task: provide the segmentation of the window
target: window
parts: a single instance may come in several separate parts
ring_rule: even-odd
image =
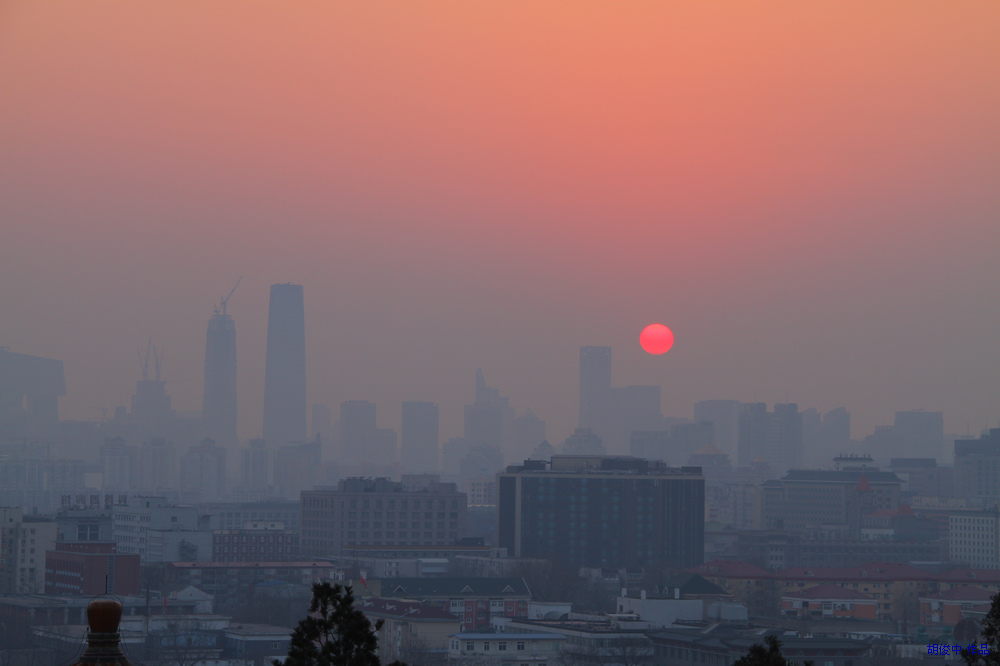
[[[499,641],[497,647],[498,651],[506,651],[507,649],[507,645],[506,641]]]
[[[483,649],[484,651],[488,651],[491,649],[491,645],[489,641],[484,641],[483,645]]]
[[[474,643],[470,641],[471,642],[466,642],[466,648],[465,646],[466,651],[474,651]]]
[[[516,650],[519,651],[524,651],[525,649],[525,642],[523,641],[517,641],[516,644]]]

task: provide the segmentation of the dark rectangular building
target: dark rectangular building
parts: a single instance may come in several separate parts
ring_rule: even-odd
[[[554,456],[550,462],[528,461],[499,474],[498,543],[515,557],[548,559],[567,566],[614,567],[696,566],[703,561],[705,484],[700,468],[672,468],[661,462],[631,457],[592,456]]]

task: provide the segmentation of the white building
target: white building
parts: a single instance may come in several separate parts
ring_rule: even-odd
[[[964,564],[972,568],[991,569],[1000,568],[1000,511],[963,512],[949,515],[949,558],[952,562]]]
[[[114,505],[112,516],[112,532],[114,540],[118,546],[118,552],[139,554],[143,562],[149,561],[151,539],[159,542],[156,555],[158,561],[171,561],[162,559],[170,549],[163,546],[165,540],[163,536],[151,532],[199,532],[208,531],[207,552],[207,559],[211,560],[211,517],[199,515],[198,509],[191,506],[182,506],[170,505],[166,497],[144,497],[136,496],[128,498],[128,505]]]
[[[449,636],[448,662],[455,664],[476,664],[489,663],[498,666],[520,666],[525,663],[534,666],[557,666],[565,636],[558,633],[486,633],[464,632]]]

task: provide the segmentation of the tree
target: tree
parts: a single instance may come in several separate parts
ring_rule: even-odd
[[[765,638],[766,646],[762,644],[756,644],[752,645],[748,653],[735,662],[734,666],[795,666],[795,662],[785,659],[781,652],[781,642],[775,635],[770,635]],[[812,666],[812,661],[806,661],[804,666]]]
[[[354,599],[351,587],[325,582],[313,584],[312,597],[309,609],[309,616],[299,622],[291,637],[288,656],[283,662],[275,660],[273,666],[382,666],[377,653],[378,640],[376,633],[383,625],[381,619],[373,626],[364,613],[353,606]],[[389,666],[406,666],[401,662],[395,661]]]
[[[964,646],[961,651],[962,659],[966,664],[987,666],[1000,664],[1000,593],[991,596],[991,608],[983,620],[980,627],[980,638],[977,642],[976,650],[969,650],[969,646]],[[985,644],[987,654],[980,654],[985,651],[980,648]]]

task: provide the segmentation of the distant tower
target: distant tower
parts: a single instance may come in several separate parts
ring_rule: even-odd
[[[599,433],[605,432],[612,401],[611,347],[586,346],[580,348],[579,409],[579,418],[578,427],[589,428]]]
[[[401,442],[401,460],[404,470],[410,473],[435,472],[439,471],[439,409],[437,404],[429,402],[410,401],[402,403]]]
[[[263,418],[263,437],[266,443],[273,446],[280,446],[293,442],[304,442],[306,438],[306,385],[304,307],[303,286],[293,284],[276,284],[271,286],[265,368],[265,388]]]
[[[206,432],[222,446],[237,444],[237,382],[236,333],[234,320],[226,311],[228,301],[236,289],[235,285],[211,317],[207,328],[205,362],[204,370],[203,421]]]

